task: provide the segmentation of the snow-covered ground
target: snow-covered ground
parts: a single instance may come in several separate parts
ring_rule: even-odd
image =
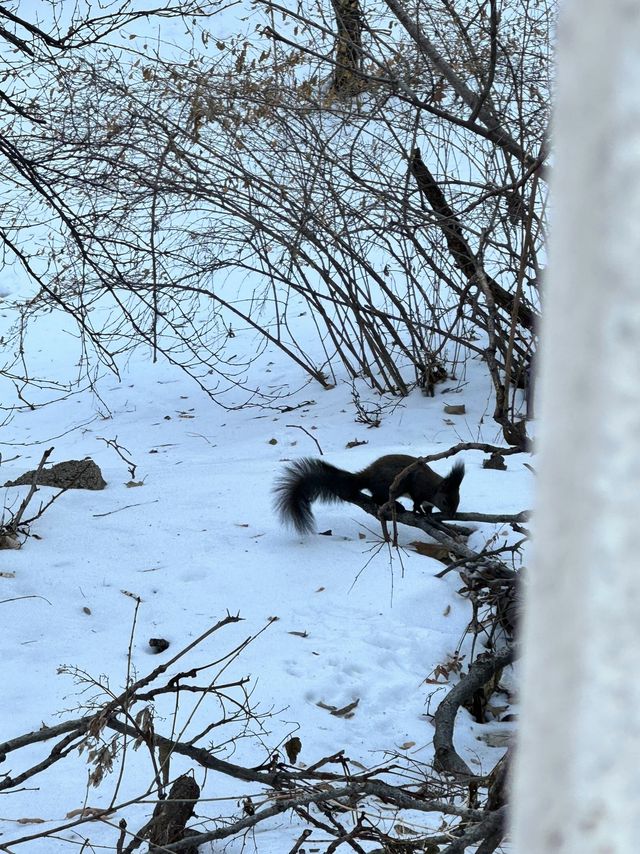
[[[445,690],[424,680],[458,651],[471,612],[455,572],[434,579],[442,565],[413,551],[411,543],[426,536],[414,529],[401,528],[399,552],[382,544],[376,522],[352,505],[315,505],[318,530],[332,535],[301,537],[281,527],[272,509],[271,485],[287,460],[318,454],[315,438],[327,460],[354,471],[388,451],[430,455],[463,440],[496,441],[495,423],[485,411],[490,389],[481,364],[469,362],[462,382],[439,386],[434,399],[415,393],[388,412],[377,430],[356,422],[349,383],[327,391],[306,381],[275,349],[254,365],[253,382],[262,387],[299,389],[280,405],[297,408],[282,413],[277,406],[228,411],[215,404],[187,376],[139,351],[124,368],[121,381],[106,373],[97,382],[99,396],[87,390],[42,408],[17,410],[1,430],[2,483],[36,466],[45,448],[55,446],[50,462],[90,456],[98,463],[109,486],[102,492],[69,490],[36,521],[22,550],[0,552],[0,655],[3,690],[0,718],[1,740],[87,713],[83,704],[118,693],[127,685],[130,638],[133,634],[130,678],[141,678],[230,612],[244,619],[215,633],[173,669],[184,670],[219,659],[248,637],[268,628],[231,662],[220,682],[250,676],[251,705],[266,717],[250,726],[253,734],[232,742],[237,726],[215,728],[202,745],[223,744],[216,756],[258,767],[292,734],[303,741],[298,763],[308,765],[339,750],[368,768],[400,753],[409,764],[430,762],[433,729],[429,719]],[[98,788],[87,788],[87,756],[76,753],[1,797],[0,842],[13,851],[52,852],[89,838],[93,849],[116,846],[118,821],[125,816],[131,832],[143,825],[153,809],[153,798],[98,821],[11,848],[11,841],[64,824],[66,815],[85,806],[103,807],[138,797],[154,780],[148,753],[127,752],[122,780],[117,766]],[[465,454],[466,474],[461,491],[460,511],[515,512],[530,506],[531,475],[519,457],[508,458],[508,472],[482,470],[480,452]],[[180,756],[172,758],[171,777],[192,768],[204,794],[196,812],[208,828],[207,818],[242,816],[240,801],[249,793],[260,803],[257,787],[209,773]],[[221,715],[215,700],[184,694],[177,712],[172,697],[156,699],[156,732],[187,741]],[[60,329],[59,317],[42,318],[30,355],[39,374],[62,377],[72,373],[76,341]],[[460,711],[455,740],[458,751],[472,767],[489,770],[503,753],[478,739],[484,729]],[[301,829],[287,814],[266,823],[247,842],[262,854],[290,851]],[[53,741],[8,755],[0,770],[13,777],[48,754]],[[25,488],[4,488],[3,506],[15,510]],[[135,464],[134,487],[125,461],[104,440],[116,440]],[[336,717],[318,703],[340,708],[358,700],[351,717]],[[168,639],[170,649],[155,656],[147,643],[154,636]],[[496,529],[484,526],[469,542],[480,549]],[[445,402],[465,403],[465,416],[444,415]],[[433,466],[444,474],[450,467],[449,459]],[[8,383],[3,390],[5,405],[13,400]],[[41,819],[44,824],[22,826],[23,819]],[[322,831],[312,837],[323,851]],[[508,731],[509,723],[488,726]],[[42,487],[38,500],[52,494]],[[354,440],[367,443],[347,449]]]

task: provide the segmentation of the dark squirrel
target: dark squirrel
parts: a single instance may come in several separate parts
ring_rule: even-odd
[[[320,459],[303,458],[289,465],[274,487],[276,510],[284,524],[292,526],[300,533],[310,533],[314,528],[314,519],[311,506],[316,499],[325,502],[350,501],[356,498],[367,498],[361,492],[368,489],[375,504],[384,505],[389,499],[389,490],[396,476],[420,458],[399,454],[382,456],[360,472],[352,473],[338,468]],[[424,463],[407,475],[398,494],[412,498],[414,512],[428,514],[434,506],[446,515],[455,515],[459,502],[459,488],[464,475],[464,464],[458,461],[444,478]]]

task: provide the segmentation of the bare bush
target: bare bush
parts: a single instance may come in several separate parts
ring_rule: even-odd
[[[248,363],[236,363],[228,345],[238,333],[255,335],[259,351],[268,345],[280,347],[306,375],[326,386],[342,375],[365,379],[376,391],[404,394],[417,383],[428,391],[470,354],[483,358],[489,368],[495,391],[494,415],[511,445],[524,443],[522,387],[529,382],[543,254],[546,191],[544,171],[549,82],[549,34],[554,6],[528,3],[517,13],[508,0],[458,8],[452,3],[412,8],[390,0],[382,7],[312,5],[292,10],[261,0],[256,11],[259,34],[216,42],[200,22],[204,50],[174,48],[174,56],[107,45],[102,35],[133,24],[123,7],[89,38],[90,22],[78,21],[76,38],[53,40],[40,29],[32,49],[18,35],[31,24],[12,15],[3,38],[17,41],[10,98],[1,105],[11,129],[4,151],[9,177],[5,199],[12,214],[3,233],[5,247],[37,285],[37,293],[23,307],[23,318],[54,307],[72,315],[84,343],[115,371],[121,353],[140,343],[185,369],[221,403],[228,388],[245,389],[233,404],[270,397],[248,381]],[[303,300],[317,325],[315,344],[295,321]],[[29,84],[18,93],[18,76],[41,86],[36,97]],[[184,4],[161,14],[191,14]],[[15,333],[24,339],[25,319]]]

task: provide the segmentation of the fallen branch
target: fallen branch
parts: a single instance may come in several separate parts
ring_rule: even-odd
[[[453,735],[456,715],[461,705],[471,699],[474,693],[485,685],[498,670],[512,663],[517,652],[513,645],[509,645],[495,653],[478,658],[470,665],[468,672],[448,693],[435,712],[434,719],[435,731],[433,741],[435,752],[435,760],[434,765],[437,770],[453,774],[458,777],[469,778],[477,778],[459,755],[453,745]]]
[[[458,521],[479,522],[499,524],[519,524],[530,521],[531,515],[531,511],[525,510],[515,514],[496,514],[474,513],[456,513],[454,519]]]
[[[529,451],[520,447],[512,446],[503,447],[486,443],[472,442],[461,442],[444,451],[434,454],[422,456],[422,459],[428,463],[448,458],[454,456],[463,451],[477,450],[493,455],[507,456],[524,453],[529,453]]]
[[[467,847],[478,842],[493,836],[499,828],[502,835],[507,813],[507,807],[505,806],[486,815],[484,819],[472,827],[462,836],[457,839],[440,852],[443,854],[463,854]]]
[[[481,822],[485,815],[484,810],[476,810],[455,808],[443,801],[429,801],[410,796],[402,789],[381,783],[370,781],[361,783],[354,783],[334,789],[319,788],[303,795],[282,798],[274,805],[258,811],[252,816],[246,816],[236,822],[210,832],[199,834],[197,838],[198,845],[211,841],[227,838],[254,827],[267,819],[292,809],[310,804],[320,805],[333,801],[347,805],[352,809],[356,801],[367,795],[375,795],[386,803],[401,809],[419,810],[423,812],[443,812],[456,815],[467,821]],[[194,842],[187,839],[164,847],[162,852],[182,851]]]
[[[155,809],[148,831],[149,853],[154,852],[159,853],[165,851],[170,844],[182,841],[187,843],[182,850],[189,848],[196,853],[200,841],[196,846],[194,837],[189,835],[186,828],[186,824],[194,814],[195,806],[200,796],[200,788],[191,775],[185,774],[178,778],[173,784],[166,799],[159,801]]]
[[[460,559],[476,559],[482,554],[475,552],[462,542],[462,538],[468,536],[472,529],[449,523],[450,519],[454,522],[483,522],[497,524],[518,524],[529,520],[531,511],[522,511],[516,514],[457,513],[452,517],[448,517],[441,513],[422,515],[406,509],[400,510],[398,505],[390,507],[389,502],[381,508],[371,499],[363,495],[354,497],[348,502],[358,507],[381,522],[392,521],[394,517],[396,521],[409,527],[418,528],[445,546]]]

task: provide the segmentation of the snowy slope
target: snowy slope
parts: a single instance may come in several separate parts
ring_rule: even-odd
[[[387,451],[431,454],[462,440],[496,440],[493,422],[482,417],[488,390],[481,366],[470,362],[462,388],[430,399],[416,394],[398,404],[377,430],[355,422],[348,384],[326,391],[309,384],[281,405],[308,404],[289,412],[254,408],[226,411],[215,404],[184,375],[138,352],[118,380],[107,374],[98,381],[99,397],[87,391],[42,408],[17,412],[2,429],[2,483],[36,466],[45,447],[56,447],[50,462],[91,456],[100,466],[109,486],[102,492],[68,491],[35,522],[22,550],[0,553],[2,626],[0,641],[4,700],[0,714],[1,740],[86,713],[81,706],[100,692],[57,668],[66,664],[120,693],[126,683],[129,645],[136,602],[127,593],[140,597],[132,651],[134,678],[143,676],[230,612],[244,619],[211,636],[178,670],[216,659],[278,617],[230,666],[223,681],[251,675],[251,704],[269,717],[252,727],[254,735],[226,745],[217,756],[257,767],[293,733],[303,740],[299,762],[308,765],[339,750],[368,767],[397,752],[418,763],[430,761],[432,728],[425,714],[434,711],[444,689],[423,680],[457,651],[470,615],[469,604],[456,593],[461,584],[455,572],[435,580],[441,564],[412,552],[410,543],[424,534],[401,528],[401,550],[395,553],[382,543],[374,520],[352,505],[315,505],[318,528],[333,535],[300,537],[282,528],[272,512],[270,490],[283,461],[317,453],[314,436],[329,461],[354,471]],[[73,755],[3,797],[0,826],[2,844],[64,823],[66,814],[83,806],[106,807],[118,786],[118,768],[96,789],[87,790],[87,757]],[[484,471],[479,454],[467,454],[460,510],[510,513],[528,507],[531,474],[513,457],[506,472]],[[68,850],[68,840],[90,839],[92,845],[116,845],[118,820],[125,816],[131,831],[142,825],[154,807],[149,801],[49,839],[25,842],[28,852]],[[184,725],[183,741],[205,728],[220,712],[214,701],[183,699],[174,721],[172,699],[158,699],[156,730],[166,736]],[[230,800],[198,804],[201,818],[240,815],[238,800],[248,792],[260,800],[255,788],[211,773],[207,780],[197,765],[194,772],[206,795]],[[58,330],[55,316],[41,320],[40,371],[73,374],[74,342]],[[479,728],[463,710],[459,716],[456,745],[467,762],[488,770],[503,753],[478,742]],[[154,780],[149,758],[142,750],[128,755],[116,802],[138,797]],[[262,826],[254,841],[261,854],[290,850],[301,829],[287,815]],[[275,351],[255,366],[255,383],[298,388],[305,379]],[[14,776],[47,754],[53,742],[10,755],[1,770]],[[118,440],[135,464],[138,487],[127,487],[128,467],[101,438]],[[340,708],[358,699],[352,718],[334,717],[317,702]],[[147,644],[151,636],[169,639],[170,650],[155,657]],[[225,742],[237,732],[233,725],[215,731],[203,744]],[[4,507],[15,508],[25,489],[3,489]],[[444,416],[444,401],[466,404],[466,416]],[[486,526],[469,543],[478,549],[495,530]],[[194,765],[184,758],[173,758],[172,777]],[[25,818],[42,818],[46,824],[24,827],[16,822]],[[355,439],[368,443],[352,449],[344,446]],[[434,464],[445,473],[451,461]]]

